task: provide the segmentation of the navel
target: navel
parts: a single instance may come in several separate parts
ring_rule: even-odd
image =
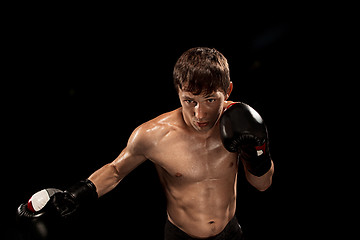
[[[177,177],[182,177],[182,174],[178,172],[174,175]]]

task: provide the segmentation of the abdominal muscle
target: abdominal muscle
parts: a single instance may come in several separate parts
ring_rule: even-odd
[[[169,221],[186,233],[192,237],[203,238],[210,237],[216,235],[222,231],[235,214],[236,202],[236,184],[223,182],[227,180],[207,179],[199,182],[187,184],[180,189],[178,185],[174,190],[168,183],[165,187],[165,191],[167,196],[167,209]]]

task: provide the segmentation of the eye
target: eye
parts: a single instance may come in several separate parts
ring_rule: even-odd
[[[211,103],[216,101],[216,99],[207,99],[208,102]]]
[[[184,102],[186,102],[188,104],[194,103],[194,101],[192,100],[184,100]]]

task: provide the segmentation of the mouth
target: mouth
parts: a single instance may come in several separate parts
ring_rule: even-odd
[[[197,125],[201,128],[205,127],[210,123],[208,122],[196,122]]]

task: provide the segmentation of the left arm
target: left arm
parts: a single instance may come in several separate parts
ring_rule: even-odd
[[[274,164],[271,158],[269,150],[269,143],[266,126],[260,115],[248,105],[241,103],[234,103],[222,114],[220,121],[220,130],[221,138],[226,149],[231,152],[237,152],[240,154],[244,168],[246,177],[249,183],[260,191],[264,191],[271,185],[274,168]]]

